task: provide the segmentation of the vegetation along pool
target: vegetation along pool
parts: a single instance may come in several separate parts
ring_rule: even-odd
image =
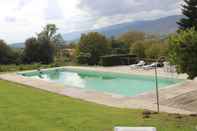
[[[95,91],[108,93],[115,94],[123,96],[135,96],[139,94],[154,90],[155,88],[155,78],[154,76],[132,75],[128,74],[112,73],[100,72],[83,70],[75,69],[51,69],[53,70],[41,71],[36,71],[25,73],[20,73],[20,75],[27,77],[41,79],[58,83],[63,84],[67,87],[69,86],[74,87],[82,88],[86,90],[93,90]],[[158,84],[159,88],[164,88],[166,87],[180,82],[180,80],[169,78],[158,77]]]

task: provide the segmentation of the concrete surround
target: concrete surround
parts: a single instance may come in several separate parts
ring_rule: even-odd
[[[155,92],[149,92],[132,97],[128,97],[111,94],[106,93],[102,93],[94,91],[89,91],[82,89],[74,87],[65,87],[64,85],[47,81],[37,79],[29,78],[17,75],[17,73],[8,73],[4,74],[0,74],[0,79],[26,85],[36,88],[51,92],[70,97],[80,99],[87,101],[114,107],[124,108],[139,109],[146,109],[156,111],[157,108],[156,103]],[[170,104],[166,102],[184,94],[189,93],[196,91],[197,91],[197,83],[194,79],[194,81],[185,80],[185,82],[180,84],[174,85],[171,87],[164,88],[159,90],[160,96],[160,102],[161,104],[160,109],[162,112],[173,113],[188,114],[192,114],[197,113],[197,111],[185,109],[186,108],[179,108],[179,106],[170,105]],[[154,75],[154,71],[153,70],[145,71],[140,69],[136,70],[131,69],[127,66],[113,67],[75,67],[70,66],[62,68],[73,68],[89,70],[96,71],[109,72],[113,72],[133,74],[150,75]],[[167,77],[167,76],[171,77],[171,75],[165,73],[162,69],[158,69],[158,74],[161,76]],[[178,78],[184,79],[188,76],[184,75],[174,75]]]

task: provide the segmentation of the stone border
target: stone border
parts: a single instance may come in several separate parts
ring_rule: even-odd
[[[64,85],[55,83],[53,82],[45,81],[37,79],[34,79],[17,75],[17,73],[8,73],[6,74],[0,74],[0,79],[9,81],[21,84],[40,89],[51,92],[70,97],[85,100],[90,102],[94,102],[96,103],[114,107],[124,108],[139,109],[146,109],[155,111],[157,109],[154,100],[154,94],[150,93],[145,94],[134,97],[124,97],[117,95],[109,94],[93,91],[89,91],[82,89],[74,87],[66,86],[66,89]],[[189,114],[194,114],[194,112],[192,112],[185,110],[175,108],[161,105],[160,108],[162,112],[172,113]],[[165,89],[171,92],[174,87],[169,89]],[[68,68],[70,69],[72,67],[62,67],[64,68]],[[31,72],[29,71],[24,71],[27,72]],[[149,98],[150,96],[150,99],[146,99]],[[44,69],[47,70],[49,69]]]
[[[116,73],[120,74],[133,75],[139,75],[139,74],[123,73],[111,71],[98,70],[91,67],[74,67],[71,66],[67,67],[58,67],[46,69],[42,69],[41,71],[48,71],[58,69],[69,69],[67,70],[71,69],[76,70],[76,69],[86,71],[93,71],[97,72],[110,73]],[[137,95],[133,96],[125,96],[112,93],[106,92],[101,92],[104,94],[109,95],[113,97],[125,98],[126,99],[130,98],[134,98],[138,97],[136,98],[146,95],[154,95],[155,93],[155,91],[146,91],[148,92],[141,93]],[[184,84],[190,80],[183,80],[184,81],[171,85],[164,87],[166,88],[161,88],[160,87],[159,92],[162,92],[164,90],[169,90],[169,88],[173,88],[178,87]],[[25,71],[19,72],[16,74],[30,73],[38,70],[32,70],[30,71]],[[168,77],[160,76],[158,77],[164,77],[162,78],[168,79]],[[81,90],[88,91],[82,88],[79,88]],[[57,84],[57,83],[50,81],[52,83]],[[78,87],[73,87],[71,88],[76,88],[78,89]],[[149,75],[144,75],[147,76],[152,77]],[[93,90],[92,90],[92,92],[97,92]],[[177,95],[173,97],[179,96]],[[142,75],[141,73],[140,75]],[[24,78],[26,78],[25,76]],[[31,79],[33,79],[32,77]],[[91,91],[90,89],[89,91]]]

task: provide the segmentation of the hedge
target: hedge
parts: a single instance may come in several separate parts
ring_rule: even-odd
[[[100,62],[102,66],[109,66],[124,65],[128,65],[136,63],[137,61],[138,60],[136,55],[126,54],[128,55],[112,55],[102,56],[101,58],[101,62]]]

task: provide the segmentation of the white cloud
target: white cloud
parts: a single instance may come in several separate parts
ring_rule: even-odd
[[[3,39],[4,39],[9,42],[13,42],[24,41],[25,38],[30,37],[34,34],[34,32],[38,31],[42,25],[44,20],[43,19],[44,14],[42,13],[43,11],[42,7],[44,4],[44,2],[40,2],[37,0],[30,1],[23,6],[20,6],[20,9],[19,6],[20,0],[8,0],[4,2],[0,2],[0,7],[2,11],[1,10],[0,19],[1,19],[0,24],[1,31],[0,32],[0,38]],[[38,2],[41,4],[36,3]]]
[[[97,16],[97,20],[93,26],[93,28],[98,28],[114,24],[118,24],[124,22],[132,21],[137,20],[147,20],[156,19],[162,17],[178,14],[181,14],[180,6],[183,1],[181,0],[162,0],[164,1],[158,0],[108,0],[100,0],[96,1],[90,0],[81,0],[79,7],[80,8],[86,11],[91,13],[94,17]]]
[[[148,11],[150,12],[144,11],[139,12],[132,14],[134,13],[124,14],[108,16],[99,17],[99,18],[96,22],[93,27],[95,30],[95,28],[99,28],[111,25],[113,24],[111,23],[115,24],[119,24],[125,22],[137,21],[144,20],[153,20],[158,18],[167,16],[172,15],[180,14],[180,11],[175,9],[176,10],[172,10],[166,11],[165,12],[160,10],[154,10]],[[148,16],[147,14],[148,12]]]
[[[55,0],[57,1],[51,0],[9,0],[3,1],[5,0],[0,0],[0,10],[1,8],[0,17],[0,39],[4,39],[6,41],[10,43],[15,42],[20,42],[25,40],[25,39],[34,35],[41,30],[43,26],[44,26],[48,23],[55,23],[61,30],[62,32],[63,30],[70,31],[74,31],[75,29],[75,24],[79,23],[81,21],[79,21],[83,15],[87,15],[84,13],[77,8],[78,0],[66,1],[68,0]]]
[[[0,38],[5,40],[10,43],[15,42],[19,42],[23,41],[27,38],[33,36],[37,32],[38,32],[48,23],[55,23],[58,27],[62,33],[67,33],[72,31],[83,30],[87,30],[101,27],[118,23],[130,21],[135,20],[154,19],[162,16],[166,16],[174,14],[179,14],[180,10],[179,6],[181,0],[163,0],[165,1],[157,0],[151,0],[151,5],[149,0],[0,0]]]

